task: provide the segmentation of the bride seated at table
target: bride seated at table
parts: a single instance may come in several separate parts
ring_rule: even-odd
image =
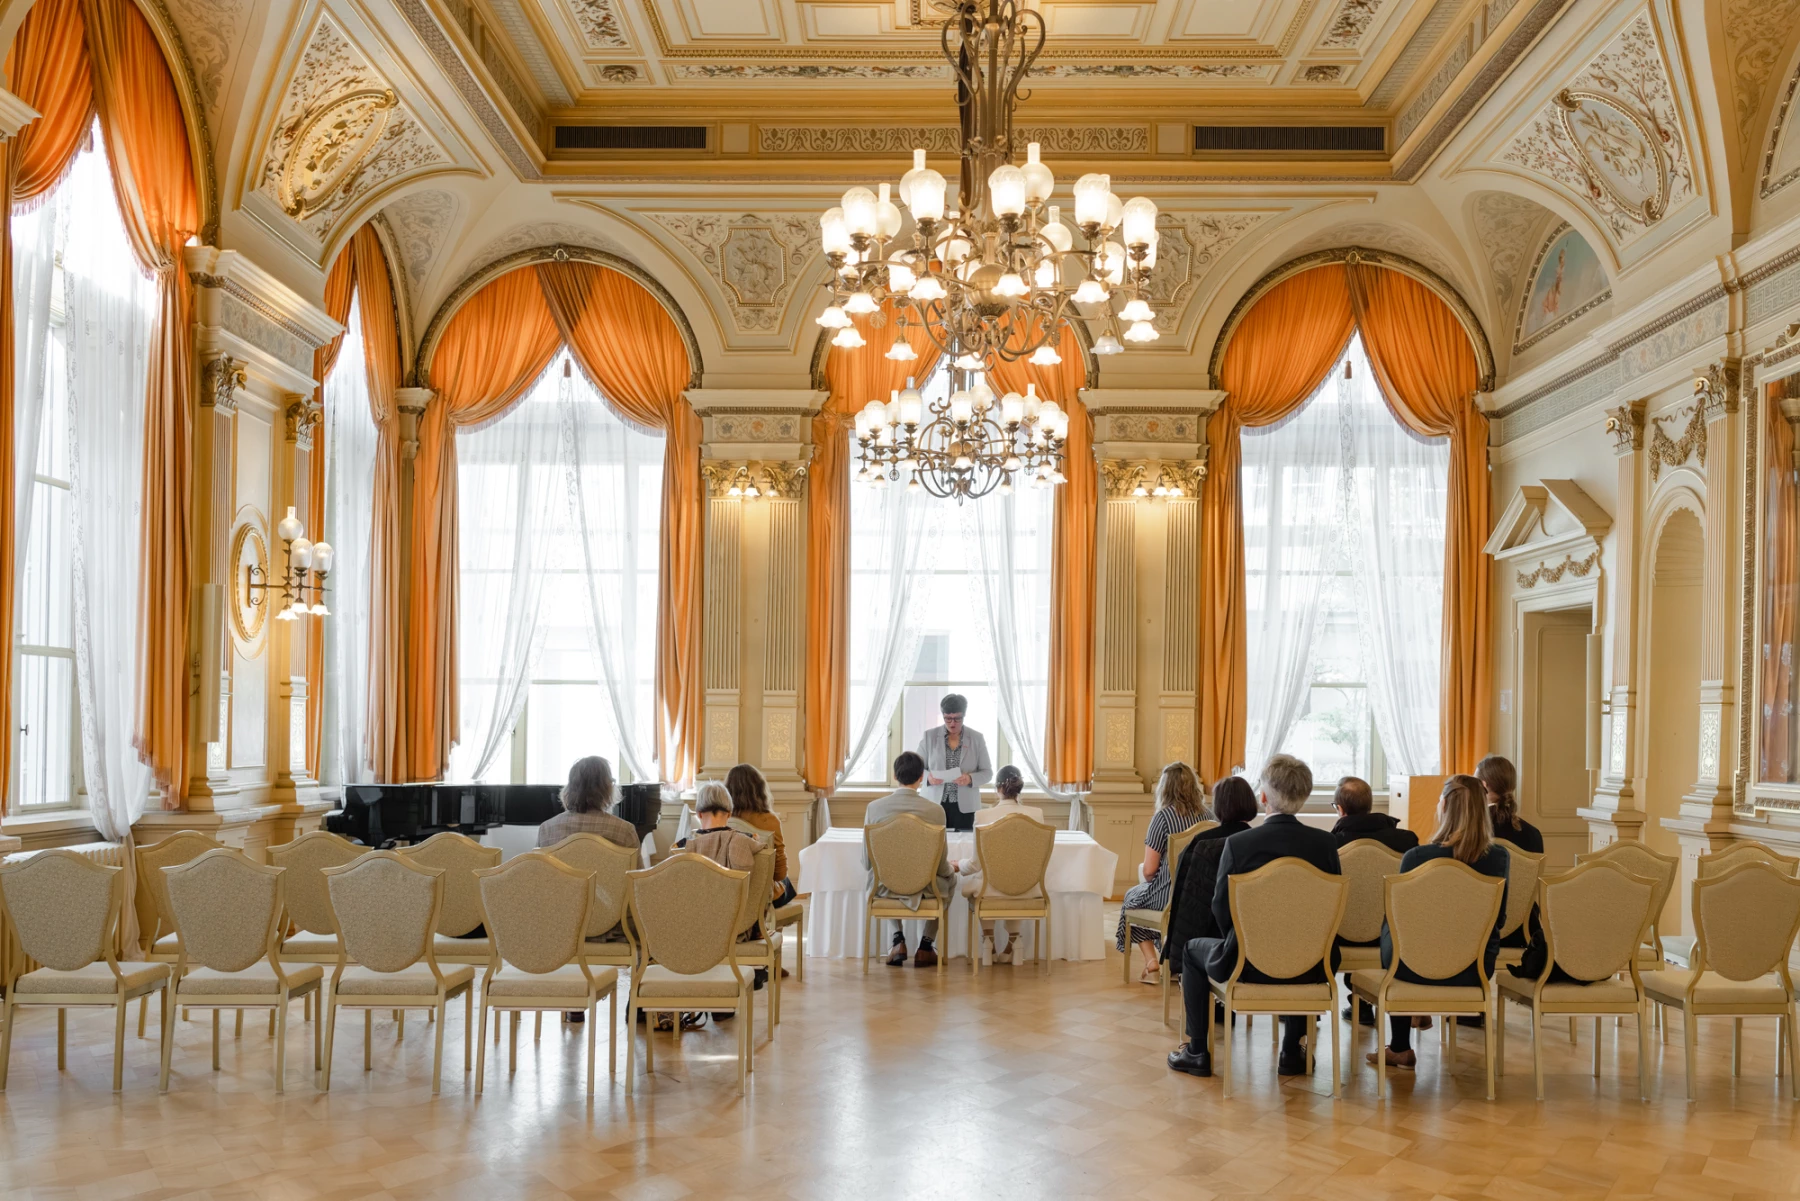
[[[1044,814],[1041,808],[1019,804],[1019,799],[1025,780],[1016,766],[1007,765],[1000,769],[994,781],[998,802],[977,811],[974,817],[974,824],[978,830],[1013,814],[1022,814],[1044,823]],[[1005,947],[996,950],[996,920],[983,918],[981,954],[984,962],[995,964],[1010,964],[1014,962],[1014,947],[1015,923],[1002,920],[997,923],[1006,940]],[[983,883],[979,860],[972,857],[955,863],[961,879],[960,891],[965,898],[979,895]]]
[[[973,823],[977,827],[985,826],[1013,813],[1022,813],[1040,822],[1046,821],[1044,812],[1040,807],[1021,805],[1019,798],[1024,786],[1024,779],[1017,766],[1007,765],[1000,769],[994,781],[998,801],[993,805],[984,807],[976,812]]]

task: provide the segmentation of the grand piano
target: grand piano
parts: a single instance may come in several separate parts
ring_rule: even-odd
[[[537,826],[562,810],[559,785],[500,785],[430,783],[394,785],[346,785],[342,808],[325,816],[325,829],[371,847],[388,848],[419,842],[438,833],[452,830],[477,838],[500,825]],[[622,785],[615,813],[635,826],[640,840],[655,828],[660,816],[664,785],[652,783]]]

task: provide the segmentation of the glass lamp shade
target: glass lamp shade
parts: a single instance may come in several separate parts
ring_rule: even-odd
[[[1003,423],[1009,425],[1017,425],[1023,418],[1023,398],[1017,392],[1010,392],[1001,398],[1001,418]]]
[[[284,608],[276,614],[275,619],[276,621],[290,622],[296,620],[296,614],[294,608],[290,606]]]
[[[321,541],[314,543],[312,553],[312,567],[315,572],[322,575],[327,573],[332,569],[335,553],[334,549],[328,542]]]
[[[823,328],[836,330],[850,327],[853,321],[843,307],[834,305],[826,308],[816,319],[816,323]]]
[[[1025,418],[1030,421],[1035,421],[1038,417],[1042,407],[1042,402],[1036,393],[1034,384],[1028,384],[1027,391],[1023,399],[1023,410]]]
[[[935,277],[928,275],[918,280],[911,289],[909,293],[911,299],[921,302],[927,302],[941,300],[947,295],[946,290],[941,282]]]
[[[1107,199],[1110,194],[1110,176],[1091,172],[1079,178],[1074,185],[1076,224],[1083,226],[1103,224],[1107,211]]]
[[[877,228],[879,236],[884,240],[891,239],[900,232],[903,224],[903,217],[898,207],[890,201],[890,185],[884,182],[880,186],[877,204]]]
[[[316,603],[311,606],[311,611],[313,615],[321,617],[330,616],[330,610],[322,603]]]
[[[1030,288],[1021,276],[1014,272],[1007,272],[996,281],[993,287],[993,292],[999,296],[1012,299],[1020,298],[1029,294]]]
[[[924,221],[938,221],[944,218],[946,183],[944,177],[933,169],[923,167],[914,178],[907,201],[915,220]]]
[[[1109,192],[1106,197],[1107,211],[1102,224],[1106,229],[1117,229],[1123,220],[1123,204],[1115,194]]]
[[[897,336],[884,357],[891,361],[902,362],[909,362],[918,359],[918,354],[906,340],[903,336]]]
[[[1151,323],[1147,321],[1139,321],[1130,325],[1124,336],[1126,341],[1136,343],[1145,343],[1157,340],[1160,335]]]
[[[1062,361],[1059,353],[1051,345],[1047,344],[1036,349],[1029,357],[1029,362],[1035,365],[1044,366],[1056,366]]]
[[[911,292],[917,281],[917,277],[911,266],[903,263],[890,263],[888,267],[888,286],[890,291],[899,295],[905,295]]]
[[[899,396],[899,420],[906,425],[917,426],[920,422],[923,410],[923,399],[921,393],[915,388],[909,386]]]
[[[1146,252],[1144,257],[1141,261],[1141,266],[1146,270],[1154,268],[1157,260],[1157,253],[1160,237],[1158,230],[1152,229],[1148,240],[1145,246]]]
[[[277,535],[283,542],[291,542],[300,537],[303,532],[303,525],[296,515],[296,510],[294,506],[289,506],[285,517],[277,526]]]
[[[978,382],[969,391],[973,407],[976,412],[984,412],[990,408],[994,402],[995,395],[990,387],[984,382]]]
[[[1130,322],[1140,322],[1153,320],[1154,314],[1145,300],[1141,297],[1133,297],[1120,312],[1120,319]]]
[[[951,396],[949,404],[949,414],[953,422],[966,423],[973,419],[973,405],[971,395],[966,391],[958,391]]]
[[[843,208],[834,206],[826,211],[820,219],[822,249],[828,254],[835,253],[849,253],[852,248]]]
[[[871,294],[864,292],[855,292],[847,299],[843,307],[846,312],[852,314],[869,314],[878,311],[880,305]]]
[[[1026,205],[1026,181],[1024,173],[1017,167],[1004,165],[995,169],[990,175],[988,181],[990,203],[996,215],[1002,217],[1017,217],[1024,212]]]
[[[1096,304],[1103,303],[1108,299],[1109,293],[1105,285],[1098,280],[1089,278],[1082,281],[1074,293],[1072,298],[1076,303],[1085,304]]]
[[[1127,246],[1147,245],[1155,228],[1157,215],[1156,205],[1147,198],[1139,196],[1133,198],[1122,206],[1123,239]]]
[[[1107,356],[1123,353],[1124,347],[1113,333],[1107,332],[1096,340],[1092,349],[1093,354]]]
[[[1117,286],[1123,282],[1125,268],[1128,261],[1125,252],[1125,248],[1118,243],[1109,241],[1103,247],[1104,267],[1097,261],[1096,268],[1106,283]]]
[[[856,349],[865,345],[866,341],[854,327],[848,327],[838,331],[832,339],[832,345],[847,349]]]
[[[866,188],[858,186],[848,189],[842,197],[843,220],[848,233],[853,237],[858,235],[872,237],[877,234],[879,226],[878,202],[875,193]]]
[[[1043,289],[1054,289],[1060,284],[1060,273],[1058,261],[1046,255],[1033,270],[1033,281],[1036,287]]]
[[[922,148],[915,148],[913,152],[913,167],[901,177],[896,192],[897,198],[902,205],[912,208],[912,186],[922,172],[926,169],[926,151]]]
[[[869,416],[865,410],[858,410],[853,417],[855,437],[860,441],[869,437],[872,426]],[[730,493],[737,494],[739,490],[734,484]]]
[[[985,366],[984,361],[972,352],[964,352],[955,359],[953,365],[960,370],[969,371],[982,370]]]
[[[1061,211],[1059,206],[1051,206],[1047,223],[1039,230],[1044,237],[1057,252],[1067,252],[1072,247],[1072,235],[1068,227],[1060,222]]]
[[[1027,198],[1030,203],[1039,204],[1048,199],[1054,189],[1054,174],[1040,160],[1040,145],[1035,142],[1027,144],[1027,163],[1020,169],[1024,178]]]
[[[290,549],[290,559],[292,566],[303,569],[311,568],[313,544],[302,536],[292,541]]]

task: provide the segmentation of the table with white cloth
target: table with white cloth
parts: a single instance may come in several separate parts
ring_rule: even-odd
[[[864,848],[862,828],[833,828],[799,853],[798,891],[812,895],[806,927],[807,955],[855,959],[865,952],[864,910],[871,878],[863,863]],[[1112,887],[1118,857],[1084,832],[1058,830],[1046,877],[1051,903],[1051,958],[1070,960],[1096,960],[1104,958],[1107,938],[1101,903]],[[941,931],[936,945],[940,956],[961,957],[968,955],[969,900],[960,894],[960,876],[951,902],[947,931]],[[974,858],[974,832],[949,832],[948,855],[956,861]],[[1014,949],[1020,959],[1035,955],[1035,921],[1015,919],[1019,939]],[[909,947],[917,948],[923,922],[907,920],[904,925]]]

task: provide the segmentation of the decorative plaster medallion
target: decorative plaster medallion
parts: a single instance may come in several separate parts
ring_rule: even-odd
[[[1318,45],[1327,48],[1356,48],[1383,5],[1383,0],[1341,0],[1331,17],[1325,33]]]
[[[733,217],[711,214],[658,213],[651,214],[653,220],[674,235],[681,245],[695,255],[720,285],[737,330],[748,333],[770,333],[779,330],[786,305],[816,249],[816,218],[811,214],[745,214]]]
[[[1695,194],[1691,166],[1657,36],[1647,13],[1639,15],[1535,116],[1530,125],[1507,145],[1500,159],[1555,182],[1587,203],[1615,244],[1624,245]]]
[[[602,64],[594,67],[594,74],[596,81],[604,85],[627,85],[649,83],[648,76],[635,64]]]
[[[231,619],[233,628],[242,656],[253,657],[261,650],[257,645],[268,618],[269,594],[254,594],[250,587],[253,575],[257,583],[268,583],[270,578],[268,546],[258,518],[252,514],[241,520],[233,535],[231,557],[233,567]]]
[[[1167,334],[1179,328],[1192,297],[1208,271],[1264,217],[1258,213],[1172,213],[1165,210],[1158,217],[1159,237],[1157,259],[1148,288],[1148,298],[1155,312],[1154,326]]]
[[[327,15],[320,18],[287,84],[275,129],[264,154],[257,188],[323,241],[337,221],[362,197],[400,178],[452,162],[448,154],[409,111],[386,81]]]
[[[609,49],[629,46],[616,5],[616,0],[565,0],[585,42],[590,48]]]
[[[1345,69],[1343,64],[1313,64],[1306,67],[1300,76],[1300,81],[1306,83],[1337,83],[1342,81]]]

